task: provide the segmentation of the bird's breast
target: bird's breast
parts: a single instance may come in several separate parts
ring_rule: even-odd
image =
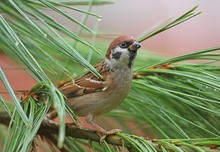
[[[78,116],[84,116],[89,114],[98,115],[109,112],[110,111],[120,105],[120,104],[126,97],[130,89],[132,77],[132,70],[129,68],[127,68],[122,70],[120,69],[116,69],[109,77],[110,80],[111,78],[111,82],[107,89],[101,92],[97,92],[88,94],[74,98],[68,99],[67,102],[69,105]]]

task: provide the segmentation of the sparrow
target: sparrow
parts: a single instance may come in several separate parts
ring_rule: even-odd
[[[119,130],[115,129],[107,131],[103,128],[94,122],[95,117],[106,113],[119,106],[126,97],[128,93],[131,86],[131,82],[133,77],[132,67],[137,54],[137,50],[142,46],[131,36],[121,36],[112,41],[107,51],[104,59],[99,62],[94,66],[97,71],[101,74],[102,78],[95,77],[90,71],[81,76],[73,80],[63,81],[57,85],[59,89],[67,99],[66,101],[69,106],[74,112],[78,116],[85,116],[88,123],[95,127],[100,131],[105,134],[110,134],[118,132]]]

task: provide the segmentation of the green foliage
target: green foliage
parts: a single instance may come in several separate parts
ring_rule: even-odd
[[[98,51],[97,50],[65,27],[64,27],[47,14],[40,11],[39,7],[36,6],[40,5],[34,1],[24,1],[20,0],[15,2],[13,1],[9,1],[6,3],[1,2],[0,9],[11,16],[13,20],[5,20],[2,16],[1,19],[1,36],[1,48],[8,54],[12,55],[12,50],[14,54],[18,49],[19,51],[15,57],[20,57],[20,60],[25,60],[23,63],[31,69],[31,64],[27,65],[27,60],[22,56],[24,53],[34,60],[33,56],[35,57],[40,54],[45,56],[45,53],[42,53],[45,48],[54,52],[64,55],[68,58],[77,62],[79,62],[88,69],[92,71],[95,75],[100,76],[94,68],[64,39],[61,36],[58,32],[59,32],[89,47],[94,50]],[[72,21],[73,21],[81,26],[85,29],[94,34],[94,32],[87,27],[86,26],[82,26],[80,22],[69,16],[63,11],[53,5],[48,1],[40,1],[40,4],[46,6],[67,18]],[[55,59],[51,57],[54,62],[59,62]],[[63,66],[58,66],[66,71]],[[19,38],[16,34],[17,31],[19,34]],[[36,22],[40,20],[40,23]],[[39,55],[38,57],[39,61],[40,59]],[[14,28],[16,32],[13,31]],[[55,34],[56,40],[54,37]],[[29,53],[32,51],[32,54]],[[24,52],[23,54],[20,52]]]
[[[29,151],[33,148],[31,146],[33,139],[34,139],[39,128],[50,106],[51,102],[45,101],[45,103],[39,102],[38,104],[34,99],[30,98],[29,98],[27,102],[23,104],[23,108],[25,113],[28,117],[29,123],[28,125],[23,122],[25,121],[21,121],[20,117],[15,107],[15,109],[11,118],[9,129],[10,136],[9,137],[6,141],[6,143],[3,151],[7,152],[8,151],[20,152],[21,151]],[[49,100],[49,97],[46,99]]]
[[[8,81],[7,80],[7,79],[4,74],[1,68],[0,69],[0,78],[4,85],[11,97],[13,102],[15,105],[18,112],[18,113],[24,122],[26,126],[27,125],[28,126],[29,125],[29,121],[23,109],[20,104],[20,102],[17,98]],[[4,106],[4,107],[8,113],[10,113],[9,110],[9,108],[8,108],[3,100],[1,100]]]
[[[219,90],[220,88],[218,71],[220,67],[211,65],[188,65],[180,65],[170,66],[169,69],[150,69],[142,70],[138,79],[133,81],[133,88],[127,102],[132,109],[127,112],[134,114],[134,117],[142,116],[143,121],[151,123],[165,138],[181,138],[204,137],[217,137],[220,135],[218,130],[219,110],[220,103],[219,98]],[[145,110],[145,115],[141,114]]]

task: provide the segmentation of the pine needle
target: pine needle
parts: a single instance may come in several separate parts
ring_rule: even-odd
[[[197,6],[194,7],[190,10],[185,13],[171,22],[161,26],[155,27],[155,29],[154,29],[150,32],[140,38],[138,38],[138,42],[142,42],[154,36],[171,28],[188,20],[200,14],[202,12],[195,13],[194,11],[199,7]]]
[[[18,111],[18,113],[21,118],[26,126],[28,127],[30,124],[29,120],[23,109],[20,104],[20,102],[17,98],[8,81],[1,68],[0,69],[0,79],[4,85],[6,89],[10,95],[10,96]],[[8,107],[6,110],[8,111]],[[4,105],[6,105],[5,103]]]

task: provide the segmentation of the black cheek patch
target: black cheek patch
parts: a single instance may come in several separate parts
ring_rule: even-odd
[[[120,57],[122,53],[123,52],[116,52],[112,54],[112,58],[117,60],[121,58]]]

